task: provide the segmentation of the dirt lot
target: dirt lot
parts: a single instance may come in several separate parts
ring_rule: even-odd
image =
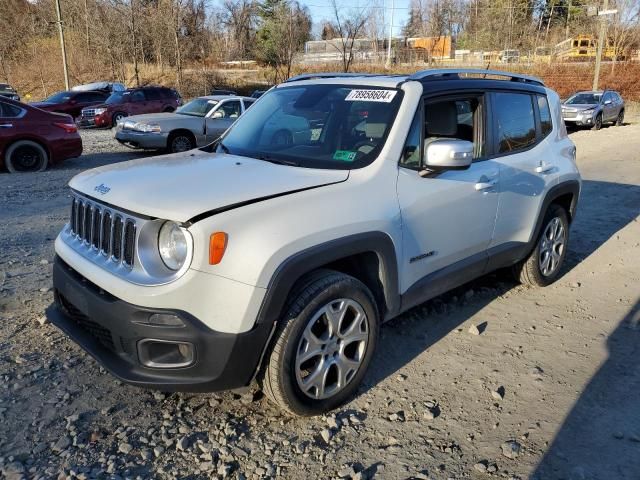
[[[40,175],[0,175],[0,470],[6,478],[361,478],[404,479],[516,478],[596,480],[640,478],[640,157],[640,124],[573,133],[585,182],[564,275],[554,286],[541,290],[520,287],[503,274],[490,275],[413,310],[385,326],[376,359],[357,398],[331,416],[296,420],[283,415],[258,394],[232,395],[158,394],[120,384],[50,324],[41,324],[44,308],[51,303],[51,264],[54,238],[67,219],[69,209],[68,180],[83,169],[141,156],[117,146],[107,131],[83,132],[86,155]],[[470,334],[469,326],[487,323],[481,335]]]

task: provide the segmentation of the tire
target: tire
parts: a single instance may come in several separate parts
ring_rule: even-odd
[[[117,125],[118,121],[128,116],[125,112],[117,112],[113,114],[112,119],[112,126],[114,127]]]
[[[196,147],[196,143],[193,135],[188,133],[178,132],[170,135],[167,141],[167,148],[170,153],[175,153],[187,151],[192,149]]]
[[[6,149],[4,162],[6,168],[10,173],[33,172],[42,172],[47,168],[49,159],[46,149],[38,143],[28,140],[21,140],[12,144]]]
[[[615,126],[623,126],[624,124],[624,110],[621,110],[618,115],[615,122]]]
[[[164,108],[163,112],[166,113],[170,113],[175,111],[176,110],[172,107],[168,107]]]
[[[289,297],[286,307],[274,334],[272,348],[266,359],[263,372],[259,381],[266,396],[279,407],[293,415],[310,416],[329,411],[343,404],[354,395],[366,372],[376,347],[379,333],[379,316],[374,297],[366,286],[351,276],[324,269],[301,281]],[[303,358],[315,342],[317,354]],[[336,323],[330,323],[328,318],[333,318]],[[313,382],[313,371],[318,378]]]
[[[592,130],[600,130],[602,127],[602,113],[599,113],[596,117]]]
[[[566,210],[557,204],[552,204],[546,213],[543,221],[541,231],[536,241],[536,246],[527,258],[514,266],[514,273],[517,280],[526,285],[541,287],[548,286],[556,280],[561,270],[566,254],[569,237],[569,224]]]

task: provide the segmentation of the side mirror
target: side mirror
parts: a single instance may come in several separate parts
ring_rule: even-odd
[[[608,105],[612,104],[612,101],[610,100],[606,100],[604,103],[604,105]]]
[[[473,157],[474,147],[473,143],[468,141],[453,139],[443,139],[441,140],[435,140],[425,145],[424,153],[425,163],[425,168],[429,170],[462,170],[466,169],[471,165]]]
[[[211,117],[213,119],[218,119],[223,118],[224,115],[222,111],[218,110],[214,112]]]

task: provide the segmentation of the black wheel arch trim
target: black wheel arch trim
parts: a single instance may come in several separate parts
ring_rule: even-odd
[[[569,222],[571,223],[575,217],[580,193],[580,182],[577,180],[568,180],[552,187],[545,196],[537,219],[535,227],[529,240],[529,246],[533,247],[543,225],[542,224],[546,213],[550,205],[559,198],[568,194],[572,194],[572,198],[568,213],[569,217]]]
[[[379,262],[379,278],[382,284],[386,311],[388,315],[397,312],[400,307],[400,302],[398,272],[398,265],[393,241],[388,234],[378,231],[371,231],[338,238],[306,249],[291,256],[281,263],[272,276],[267,288],[267,292],[261,305],[256,323],[269,323],[276,322],[281,314],[289,294],[297,281],[306,274],[330,263],[355,255],[371,252],[377,255]]]

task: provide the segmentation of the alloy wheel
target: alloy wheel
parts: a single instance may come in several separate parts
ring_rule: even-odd
[[[553,275],[559,267],[566,241],[566,232],[561,220],[559,217],[554,217],[547,225],[541,238],[539,245],[539,265],[541,273],[547,277]]]
[[[364,359],[369,340],[369,320],[362,306],[352,299],[339,299],[332,301],[321,308],[310,320],[303,331],[295,357],[295,374],[298,386],[306,396],[317,400],[331,397],[345,388],[357,373]]]

